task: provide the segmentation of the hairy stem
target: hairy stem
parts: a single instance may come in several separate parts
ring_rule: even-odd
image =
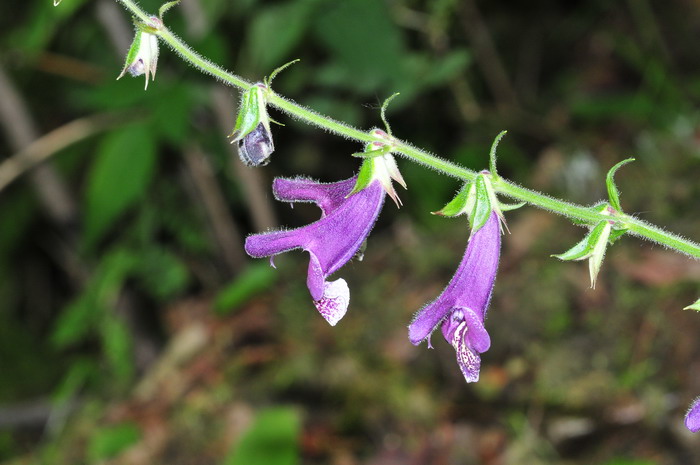
[[[512,198],[588,224],[595,224],[603,220],[616,222],[616,227],[626,228],[630,234],[658,243],[694,258],[700,260],[700,245],[633,217],[620,213],[604,215],[590,208],[550,197],[535,191],[524,188],[496,176],[493,180],[494,188],[497,192]],[[266,95],[269,104],[298,119],[344,137],[366,143],[374,141],[387,142],[372,135],[367,131],[356,128],[316,112],[270,91]],[[209,61],[194,51],[164,26],[155,33],[185,60],[200,70],[213,76],[230,85],[247,91],[253,84]],[[474,180],[477,173],[417,148],[404,141],[393,139],[393,153],[401,153],[404,157],[451,176],[466,181]],[[132,0],[117,0],[139,20],[149,23],[149,15]]]

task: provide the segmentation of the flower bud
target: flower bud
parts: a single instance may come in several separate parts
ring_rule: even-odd
[[[239,156],[244,164],[251,166],[263,166],[267,164],[274,149],[274,145],[270,128],[270,121],[267,111],[264,91],[266,87],[263,83],[257,83],[244,93],[241,100],[240,108],[234,129],[231,135],[236,137],[231,141],[238,143]]]
[[[158,40],[154,32],[162,27],[162,23],[160,19],[156,17],[151,17],[148,25],[140,23],[136,23],[136,34],[127,55],[123,69],[117,79],[123,77],[127,71],[133,76],[139,76],[145,74],[145,90],[148,87],[149,77],[154,81],[156,72],[158,55],[159,51],[158,46]]]

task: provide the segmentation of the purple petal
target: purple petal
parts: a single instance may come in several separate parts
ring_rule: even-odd
[[[687,429],[694,433],[700,431],[700,396],[694,400],[685,416],[685,425]]]
[[[437,299],[427,305],[417,313],[409,328],[409,339],[415,346],[429,336],[434,329],[456,308],[469,309],[483,321],[490,300],[498,266],[500,251],[500,228],[497,215],[492,213],[485,225],[474,233],[470,238],[466,252],[454,276],[448,285]]]
[[[314,202],[321,208],[324,217],[344,203],[356,183],[356,178],[354,178],[334,183],[319,183],[309,179],[301,178],[292,179],[282,178],[276,178],[273,182],[273,192],[276,199],[280,201],[299,202]]]

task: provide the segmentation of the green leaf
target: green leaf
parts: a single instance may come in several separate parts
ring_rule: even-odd
[[[472,233],[477,231],[486,224],[493,210],[486,182],[483,175],[478,175],[475,182],[476,194],[476,199],[473,211],[470,218]]]
[[[600,221],[582,240],[567,251],[561,254],[551,255],[563,261],[580,260],[588,258],[593,251],[601,235],[604,231],[607,221]]]
[[[700,313],[700,299],[694,303],[684,308],[684,310],[692,310],[699,311]]]
[[[156,159],[156,152],[153,138],[147,127],[140,125],[131,125],[114,132],[105,139],[97,153],[89,174],[86,192],[85,235],[85,245],[91,248],[124,212],[141,200],[152,180]]]
[[[244,434],[224,462],[225,465],[296,465],[300,463],[299,451],[300,419],[299,413],[295,409],[286,407],[278,407],[264,410],[259,413],[253,424]]]
[[[457,216],[461,214],[465,211],[471,187],[472,184],[466,183],[452,200],[439,211],[433,213],[433,214],[442,216],[451,217]]]
[[[633,158],[629,158],[618,163],[611,168],[607,174],[606,179],[607,190],[608,192],[610,204],[616,211],[621,212],[622,210],[621,205],[619,199],[619,192],[616,186],[613,178],[618,169],[627,164],[636,160]]]
[[[214,308],[217,313],[221,315],[229,314],[252,297],[268,289],[276,282],[278,275],[272,267],[267,263],[258,263],[248,267],[240,274],[236,277],[234,281],[218,293],[214,302]]]
[[[92,463],[105,460],[116,457],[120,453],[139,441],[141,437],[141,429],[135,424],[131,422],[104,428],[100,428],[93,432],[88,443],[87,452],[89,459]]]

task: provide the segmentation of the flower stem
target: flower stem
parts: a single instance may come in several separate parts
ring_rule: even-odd
[[[500,177],[494,177],[492,183],[496,192],[567,217],[592,225],[604,220],[613,220],[617,228],[625,228],[631,234],[666,246],[696,259],[700,259],[700,245],[666,231],[660,228],[620,212],[612,215],[604,215],[590,208],[560,200],[519,186]],[[269,90],[266,95],[268,104],[277,108],[293,117],[347,138],[362,142],[383,141],[367,132],[316,112]],[[193,50],[165,27],[154,32],[186,61],[202,71],[215,77],[227,84],[247,91],[253,84],[211,62]],[[415,147],[404,141],[394,139],[392,151],[414,161],[453,177],[472,182],[477,173]],[[144,22],[149,22],[149,15],[132,0],[117,0],[138,19]]]

